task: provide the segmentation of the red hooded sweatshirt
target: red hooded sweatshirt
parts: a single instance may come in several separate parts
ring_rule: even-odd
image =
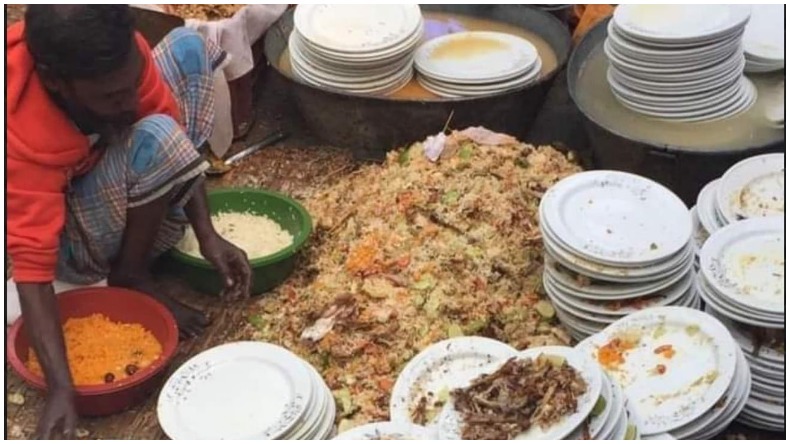
[[[38,75],[24,39],[24,22],[19,22],[6,30],[6,106],[7,138],[6,155],[7,187],[6,191],[7,205],[7,250],[13,265],[13,278],[18,283],[45,283],[54,280],[61,231],[64,225],[66,208],[65,192],[70,178],[87,172],[97,161],[90,154],[90,146],[87,136],[81,133],[64,112],[51,100]],[[154,63],[150,47],[140,34],[136,32],[135,39],[143,58],[143,73],[139,90],[139,118],[153,114],[167,114],[180,121],[178,105]]]

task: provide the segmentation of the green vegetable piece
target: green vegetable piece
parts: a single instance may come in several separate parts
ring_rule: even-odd
[[[250,324],[257,329],[262,329],[266,327],[266,324],[262,316],[258,315],[253,315],[248,318]]]
[[[463,329],[458,325],[457,324],[453,324],[448,327],[448,337],[450,338],[459,337],[464,335]]]
[[[437,397],[437,402],[444,404],[445,403],[449,400],[450,396],[450,392],[449,388],[445,386],[438,392]]]
[[[446,205],[450,205],[454,204],[458,202],[460,198],[460,194],[461,193],[456,190],[452,190],[445,193],[442,198],[442,203]]]
[[[550,302],[545,300],[540,300],[536,305],[536,309],[540,316],[544,319],[548,320],[552,319],[556,315],[556,311]]]
[[[343,416],[347,416],[353,413],[354,409],[354,406],[350,391],[346,388],[334,391],[334,396],[340,406],[341,410]]]
[[[473,154],[474,148],[472,144],[464,144],[461,148],[459,152],[459,157],[463,160],[468,160],[472,158]]]
[[[592,417],[597,417],[604,413],[605,410],[607,405],[606,401],[604,397],[600,396],[596,402],[591,412]]]
[[[421,291],[434,289],[433,288],[437,285],[435,280],[431,275],[427,275],[422,277],[419,281],[413,284],[412,288],[416,290],[421,290]]]
[[[398,161],[399,165],[404,166],[408,164],[410,160],[410,153],[408,149],[404,149],[406,150],[401,151],[398,157]]]
[[[522,168],[526,168],[525,169],[529,167],[529,163],[526,159],[522,158],[517,158],[515,161],[515,165]]]
[[[636,426],[633,424],[628,423],[626,434],[625,436],[625,440],[636,440],[637,432]]]

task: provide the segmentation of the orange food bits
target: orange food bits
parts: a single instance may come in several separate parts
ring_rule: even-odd
[[[657,354],[661,355],[665,358],[667,359],[671,359],[676,353],[672,345],[662,345],[654,350],[654,353]]]
[[[598,362],[603,366],[610,369],[615,368],[624,362],[624,353],[633,348],[635,345],[632,341],[623,340],[619,338],[615,338],[607,344],[598,349]]]

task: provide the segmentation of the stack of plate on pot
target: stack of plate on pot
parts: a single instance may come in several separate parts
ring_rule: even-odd
[[[751,18],[746,27],[743,39],[743,48],[746,61],[745,71],[752,73],[762,73],[775,71],[783,69],[785,64],[785,6],[781,4],[768,4],[758,5],[751,5]]]
[[[415,66],[419,74],[418,81],[427,90],[442,97],[464,97],[488,95],[524,87],[538,80],[541,73],[542,62],[537,50],[533,44],[527,40],[510,34],[494,32],[459,32],[429,40],[418,49],[415,56]]]
[[[596,360],[612,380],[622,388],[633,421],[644,439],[710,439],[721,433],[731,424],[746,405],[751,385],[751,374],[746,358],[725,326],[713,317],[701,311],[680,307],[659,307],[646,309],[621,320],[579,344],[577,349]]]
[[[355,94],[383,95],[392,93],[404,87],[413,77],[413,53],[423,36],[423,19],[419,5],[333,5],[303,4],[297,6],[294,16],[294,30],[289,39],[289,47],[292,69],[297,77],[310,84],[336,89]]]
[[[709,238],[701,251],[701,271],[698,281],[700,293],[706,304],[706,310],[722,320],[729,328],[743,350],[747,353],[753,376],[753,385],[750,398],[739,421],[762,428],[773,430],[784,430],[785,389],[784,358],[785,316],[785,226],[783,217],[767,217],[746,220],[734,223],[718,231]],[[766,346],[760,347],[755,355],[754,334],[764,337]],[[777,346],[781,351],[772,350],[767,344],[773,344],[777,338],[781,338]]]
[[[559,182],[545,193],[540,205],[539,216],[545,251],[544,287],[557,312],[558,317],[577,340],[598,332],[617,320],[646,307],[674,305],[698,308],[700,302],[693,284],[693,260],[692,221],[688,209],[678,197],[663,186],[641,176],[615,171],[590,171],[571,176]]]
[[[757,99],[757,89],[743,74],[745,62],[741,41],[750,13],[750,5],[648,5],[626,4],[617,7],[608,28],[608,36],[604,48],[610,63],[607,77],[613,94],[624,106],[638,113],[665,120],[692,122],[709,121],[727,118],[749,109]]]
[[[203,352],[189,360],[171,376],[160,393],[157,409],[159,422],[164,432],[172,439],[328,439],[333,432],[336,410],[333,396],[317,371],[310,365],[292,353],[280,347],[260,342],[238,342],[223,345]]]
[[[709,235],[730,224],[745,219],[783,215],[785,211],[785,155],[781,153],[753,156],[734,165],[721,178],[708,183],[699,193],[695,209],[700,223],[705,232]]]

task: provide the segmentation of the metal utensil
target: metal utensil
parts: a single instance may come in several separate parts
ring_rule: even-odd
[[[240,161],[264,148],[280,141],[286,138],[287,134],[281,131],[278,131],[269,135],[259,142],[256,143],[223,161],[213,163],[206,172],[209,175],[221,175],[229,171],[236,164]]]

